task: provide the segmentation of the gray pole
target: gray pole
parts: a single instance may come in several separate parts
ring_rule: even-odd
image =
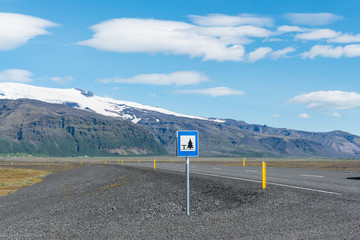
[[[189,215],[189,207],[190,203],[189,192],[189,169],[190,171],[189,166],[189,157],[186,157],[186,215]]]

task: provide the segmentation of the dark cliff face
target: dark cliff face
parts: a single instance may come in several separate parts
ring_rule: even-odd
[[[44,103],[39,101],[26,99],[20,99],[18,100],[0,100],[0,153],[24,153],[36,155],[55,156],[76,156],[83,155],[94,156],[123,155],[154,154],[163,154],[167,152],[155,136],[145,129],[130,122],[117,119],[86,111],[75,109],[65,105]]]

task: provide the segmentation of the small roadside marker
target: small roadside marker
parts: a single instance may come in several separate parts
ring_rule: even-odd
[[[243,167],[245,167],[245,157],[243,160]]]
[[[156,160],[154,160],[154,169],[156,169]]]
[[[262,170],[263,184],[263,189],[266,189],[266,162],[263,161],[262,164]]]

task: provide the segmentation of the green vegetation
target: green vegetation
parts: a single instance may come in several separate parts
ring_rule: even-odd
[[[36,156],[71,157],[88,155],[89,156],[139,155],[166,154],[166,151],[153,134],[141,127],[129,122],[85,111],[74,109],[63,105],[49,104],[31,100],[1,100],[3,103],[3,107],[0,111],[0,153],[4,156],[21,156],[32,155]]]

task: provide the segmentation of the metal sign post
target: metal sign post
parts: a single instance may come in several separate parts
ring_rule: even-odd
[[[190,206],[189,206],[190,204],[190,192],[189,175],[189,170],[190,172],[189,165],[189,157],[186,157],[186,215],[189,215],[190,209],[189,210]]]
[[[190,183],[189,177],[190,173],[189,160],[189,156],[197,157],[199,152],[198,137],[198,131],[177,131],[177,155],[178,157],[185,156],[186,164],[185,163],[186,185],[186,215],[190,214]]]

